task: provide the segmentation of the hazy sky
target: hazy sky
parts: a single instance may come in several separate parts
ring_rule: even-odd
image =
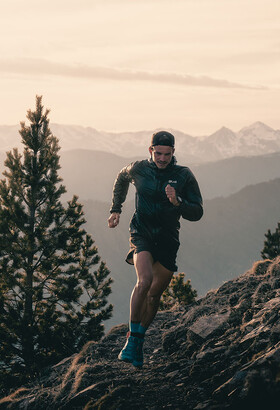
[[[43,104],[51,110],[50,118],[52,122],[90,126],[100,130],[123,131],[143,130],[159,128],[173,128],[195,135],[210,134],[225,125],[235,131],[256,121],[262,121],[274,128],[280,129],[279,107],[280,95],[280,0],[56,0],[7,0],[0,3],[0,97],[1,101],[0,124],[16,124],[25,119],[27,108],[34,108],[36,94],[43,95]]]

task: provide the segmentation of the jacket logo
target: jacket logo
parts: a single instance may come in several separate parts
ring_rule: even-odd
[[[169,180],[168,182],[169,184],[172,183],[177,183],[177,180]]]

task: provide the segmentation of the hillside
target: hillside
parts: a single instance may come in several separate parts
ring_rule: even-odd
[[[113,184],[118,172],[125,166],[135,160],[144,158],[124,158],[113,154],[101,152],[84,150],[75,150],[73,151],[61,152],[61,175],[67,188],[68,194],[65,196],[69,198],[75,193],[83,200],[93,199],[92,200],[111,201],[112,190]],[[256,184],[274,179],[280,177],[280,152],[273,154],[247,158],[243,157],[237,157],[210,163],[191,166],[186,162],[180,164],[189,166],[194,173],[199,183],[204,199],[210,199],[222,196],[228,196],[238,191],[248,185]]]
[[[61,175],[67,188],[69,198],[76,192],[82,200],[86,200],[90,199],[104,201],[111,201],[112,187],[118,172],[136,158],[124,158],[113,154],[101,152],[84,150],[75,150],[73,151],[61,152]],[[195,165],[190,166],[196,177],[199,183],[204,199],[210,199],[221,196],[228,196],[238,191],[248,185],[255,184],[280,177],[280,152],[273,154],[247,158],[243,157],[238,157],[205,164]],[[186,162],[181,162],[182,165],[190,165]]]
[[[60,173],[67,188],[67,193],[65,197],[69,197],[76,193],[82,200],[95,199],[101,201],[111,201],[113,184],[118,172],[136,158],[132,158],[128,159],[114,154],[99,151],[79,150],[73,150],[69,151],[62,151],[60,161],[61,169]]]
[[[67,188],[67,194],[63,197],[68,200],[73,194],[77,194],[82,200],[89,200],[110,201],[111,199],[113,184],[118,172],[126,165],[137,159],[148,158],[148,151],[143,156],[126,158],[113,153],[107,152],[83,149],[74,149],[76,150],[60,151],[60,162],[61,168],[60,173]],[[188,162],[186,158],[182,158],[178,163],[189,166],[194,173],[199,183],[204,199],[210,199],[221,196],[228,196],[238,191],[248,185],[255,184],[280,177],[280,152],[271,154],[247,157],[235,157],[196,165]],[[4,161],[6,158],[6,153],[0,151],[0,172],[4,171]]]
[[[205,199],[211,199],[222,196],[226,197],[237,192],[246,186],[272,180],[280,177],[280,152],[271,154],[248,157],[235,157],[214,162],[197,165],[192,165],[191,168],[197,179],[198,180]]]
[[[264,235],[269,228],[274,231],[280,218],[280,179],[249,186],[226,198],[216,198],[205,202],[205,213],[203,219],[196,223],[182,222],[181,239],[182,246],[179,252],[178,259],[180,266],[192,279],[193,284],[201,294],[229,279],[249,268],[254,260],[259,259],[264,242]]]
[[[0,408],[11,409],[97,409],[101,410],[146,409],[152,410],[165,409],[200,409],[215,410],[222,409],[249,410],[278,409],[280,396],[280,314],[280,257],[273,262],[267,261],[255,263],[251,269],[239,277],[223,284],[219,289],[211,291],[204,297],[186,309],[180,308],[158,314],[156,319],[148,331],[144,346],[145,358],[143,369],[136,369],[129,364],[121,363],[115,360],[123,344],[127,330],[126,325],[120,325],[112,329],[99,343],[89,342],[79,353],[43,371],[41,378],[31,386],[25,386],[0,401]]]
[[[227,198],[217,198],[204,203],[205,213],[201,221],[192,223],[181,219],[180,246],[178,257],[178,270],[185,272],[187,277],[191,279],[192,285],[202,297],[209,289],[215,288],[225,281],[233,278],[248,269],[254,261],[260,258],[260,252],[263,247],[264,235],[269,228],[274,230],[279,220],[280,186],[280,178],[273,181],[250,186]],[[108,229],[107,221],[110,204],[96,201],[85,201],[85,215],[87,222],[87,229],[92,235],[95,240],[102,258],[106,261],[114,281],[110,298],[115,307],[110,325],[125,321],[128,316],[128,309],[130,293],[135,283],[135,273],[133,268],[124,261],[128,248],[129,235],[128,231],[129,221],[134,208],[134,202],[130,201],[125,205],[119,226],[115,229]]]

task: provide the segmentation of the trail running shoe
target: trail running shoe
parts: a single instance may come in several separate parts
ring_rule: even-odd
[[[119,354],[118,357],[119,360],[131,363],[136,367],[142,367],[143,363],[143,340],[137,337],[131,336],[129,336],[124,347]]]

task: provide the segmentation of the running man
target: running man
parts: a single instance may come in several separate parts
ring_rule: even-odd
[[[118,356],[120,360],[132,363],[136,367],[143,367],[143,345],[145,333],[157,313],[161,295],[168,286],[175,271],[177,271],[176,257],[179,246],[179,239],[180,217],[192,221],[198,221],[203,215],[202,199],[198,183],[188,167],[176,165],[174,154],[175,138],[170,132],[162,131],[153,134],[149,149],[150,159],[134,162],[121,170],[114,183],[112,204],[108,221],[108,226],[113,229],[119,224],[122,205],[125,200],[130,182],[136,187],[136,209],[130,223],[130,249],[126,259],[127,263],[134,264],[137,277],[137,282],[133,290],[130,301],[130,313],[128,337],[124,347]]]

